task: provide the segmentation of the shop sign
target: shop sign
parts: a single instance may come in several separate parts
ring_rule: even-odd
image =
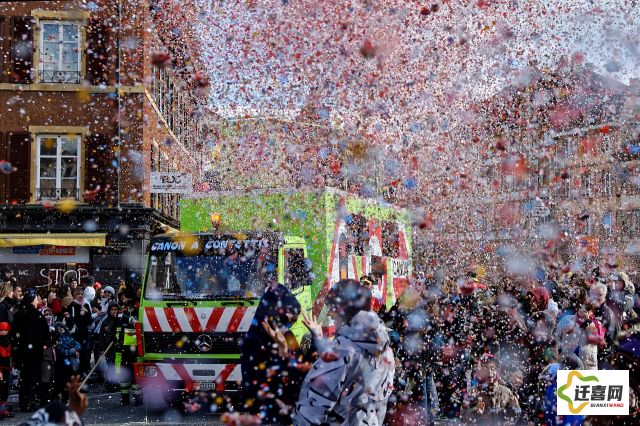
[[[160,194],[187,194],[192,192],[193,185],[192,180],[192,175],[185,173],[163,172],[150,172],[150,192]]]
[[[392,259],[393,276],[397,278],[400,277],[406,277],[409,275],[410,261],[408,260]]]
[[[53,263],[57,264],[66,263],[89,263],[89,247],[47,246],[26,246],[24,247],[0,248],[0,263],[13,264],[40,264]]]

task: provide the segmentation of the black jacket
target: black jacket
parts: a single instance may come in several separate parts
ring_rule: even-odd
[[[304,362],[313,362],[312,355],[305,356],[297,346],[297,341],[291,332],[287,331],[285,336],[289,345],[289,355],[286,359],[279,356],[277,347],[262,327],[262,321],[266,320],[288,329],[293,324],[287,323],[286,312],[296,315],[300,314],[300,305],[294,296],[281,284],[275,289],[269,289],[262,298],[251,326],[242,344],[241,362],[243,395],[249,411],[254,414],[260,413],[264,415],[262,420],[263,424],[292,424],[290,415],[280,413],[281,408],[276,399],[288,406],[291,413],[299,395],[301,386],[306,373],[297,367]],[[306,354],[315,354],[314,346]]]
[[[44,355],[44,347],[51,341],[51,336],[48,324],[46,319],[41,312],[31,305],[21,306],[15,315],[12,330],[15,348],[16,360],[22,360],[26,358],[33,359],[42,359]]]
[[[7,322],[12,325],[14,315],[12,309],[14,305],[13,301],[5,297],[0,303],[0,322]]]
[[[65,321],[67,326],[71,332],[71,335],[74,339],[82,344],[88,339],[89,334],[88,330],[92,323],[91,309],[88,304],[80,305],[74,301],[67,307],[66,312],[69,312],[69,317]],[[87,312],[83,316],[81,312],[83,305]]]

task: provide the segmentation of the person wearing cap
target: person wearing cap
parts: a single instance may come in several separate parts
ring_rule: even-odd
[[[13,329],[13,337],[16,344],[15,352],[16,356],[15,361],[18,365],[21,372],[19,391],[19,406],[22,411],[33,411],[37,408],[34,397],[39,386],[41,373],[41,366],[44,358],[45,346],[51,339],[49,327],[44,316],[37,308],[40,302],[40,298],[34,288],[28,288],[25,292],[14,318]]]
[[[393,387],[395,363],[385,325],[375,312],[371,311],[371,291],[355,280],[341,280],[329,291],[326,300],[329,314],[336,323],[336,336],[323,350],[304,380],[293,418],[295,425],[364,425],[375,426],[382,425],[386,414],[387,403]]]
[[[100,300],[100,303],[102,307],[102,312],[107,312],[108,306],[109,306],[111,302],[115,301],[115,297],[116,293],[113,287],[111,286],[106,286],[102,288],[102,296]]]

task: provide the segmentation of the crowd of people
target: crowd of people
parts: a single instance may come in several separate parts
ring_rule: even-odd
[[[373,299],[370,287],[375,280],[368,277],[340,282],[331,289],[326,301],[329,317],[335,321],[335,334],[329,338],[313,318],[303,317],[313,337],[308,344],[299,344],[290,329],[301,313],[300,305],[283,285],[274,286],[263,296],[253,324],[243,344],[242,368],[245,414],[226,415],[228,424],[367,425],[419,425],[453,421],[465,424],[559,425],[640,424],[640,405],[637,397],[640,390],[640,298],[629,276],[623,272],[603,274],[596,270],[589,274],[555,273],[540,279],[503,276],[498,283],[472,273],[438,283],[415,276],[394,305],[387,310]],[[558,416],[556,406],[556,373],[562,369],[590,370],[601,369],[630,370],[630,416]]]
[[[18,410],[25,412],[32,412],[47,406],[54,400],[66,405],[69,400],[68,383],[74,383],[74,393],[78,384],[88,382],[104,382],[107,387],[113,390],[123,387],[120,379],[113,372],[118,327],[128,325],[131,318],[137,318],[139,295],[138,289],[122,280],[113,286],[99,284],[92,276],[84,277],[80,282],[74,279],[57,287],[52,286],[23,288],[24,283],[19,282],[8,268],[0,270],[0,419],[13,416],[13,409],[8,402],[13,379],[17,377],[18,393]],[[122,404],[130,403],[128,392],[123,392]],[[91,369],[99,363],[102,368]]]
[[[374,297],[375,277],[339,281],[325,296],[325,314],[334,326],[329,330],[304,312],[295,296],[274,278],[262,297],[253,321],[241,344],[242,410],[222,417],[229,424],[361,425],[425,425],[454,420],[466,424],[557,425],[640,424],[640,359],[640,298],[635,286],[625,272],[603,274],[597,269],[588,274],[557,273],[544,275],[544,279],[502,276],[498,282],[474,273],[437,282],[415,274],[394,305],[388,308]],[[79,384],[101,358],[112,364],[117,330],[136,315],[139,293],[122,281],[117,287],[102,286],[91,279],[64,285],[45,295],[33,288],[23,289],[8,271],[2,271],[0,290],[0,416],[12,415],[7,403],[13,371],[19,371],[19,409],[30,412],[55,401],[62,404],[86,405],[79,393]],[[616,369],[630,371],[630,415],[617,417],[559,416],[556,407],[556,373],[565,369],[582,370]],[[311,337],[298,342],[291,329],[300,316]],[[50,415],[40,409],[35,415]]]

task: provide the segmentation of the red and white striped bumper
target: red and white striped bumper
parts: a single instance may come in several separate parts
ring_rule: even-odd
[[[207,364],[191,363],[143,362],[134,364],[134,371],[137,384],[144,388],[159,388],[165,390],[183,390],[187,391],[200,390],[214,390],[218,391],[231,390],[237,390],[242,377],[240,364]]]
[[[183,308],[167,307],[145,307],[143,311],[143,332],[208,332],[225,333],[247,332],[251,324],[257,308],[253,307],[241,307],[225,308],[221,307],[211,308],[187,307]]]

